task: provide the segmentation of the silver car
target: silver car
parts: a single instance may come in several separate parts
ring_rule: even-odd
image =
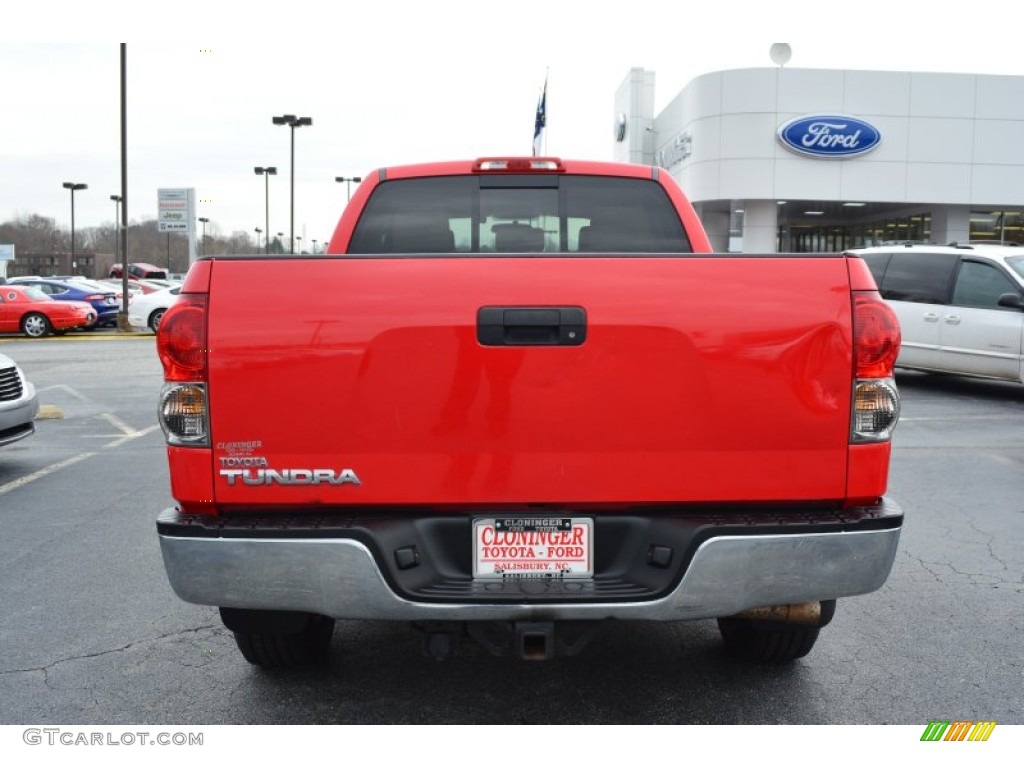
[[[35,388],[24,376],[20,368],[6,355],[0,354],[0,447],[30,436],[35,430],[34,422],[39,410],[38,397]]]
[[[1024,247],[973,244],[942,246],[916,244],[875,247],[850,251],[865,259],[882,294],[898,315],[902,332],[902,346],[896,365],[902,368],[1024,382]]]

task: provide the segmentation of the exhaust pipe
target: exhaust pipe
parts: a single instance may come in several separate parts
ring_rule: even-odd
[[[821,627],[828,623],[832,617],[831,612],[824,616],[822,603],[817,601],[797,604],[758,607],[735,614],[732,618],[745,619]]]

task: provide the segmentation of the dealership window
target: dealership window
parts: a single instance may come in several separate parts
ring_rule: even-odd
[[[928,243],[931,236],[931,213],[916,213],[912,215],[864,222],[808,226],[792,224],[787,233],[780,226],[778,239],[780,246],[787,241],[792,252],[836,252],[851,248],[869,247],[890,243]]]
[[[970,232],[969,239],[973,241],[1000,243],[1024,243],[1024,211],[972,211],[970,215]]]
[[[864,226],[875,244],[887,242],[899,242],[926,243],[930,241],[931,235],[931,213],[925,213],[889,219]]]

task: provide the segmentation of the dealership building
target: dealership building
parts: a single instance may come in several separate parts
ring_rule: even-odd
[[[962,242],[1024,243],[1024,77],[961,74],[795,69],[776,67],[711,72],[692,80],[659,114],[654,114],[655,72],[633,68],[615,94],[615,160],[663,167],[679,182],[705,224],[715,250],[741,252],[829,252],[890,242]]]

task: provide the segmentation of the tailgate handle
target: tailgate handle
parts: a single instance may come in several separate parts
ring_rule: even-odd
[[[586,311],[581,307],[482,307],[477,312],[477,337],[480,344],[487,346],[577,346],[583,344],[586,336]]]

